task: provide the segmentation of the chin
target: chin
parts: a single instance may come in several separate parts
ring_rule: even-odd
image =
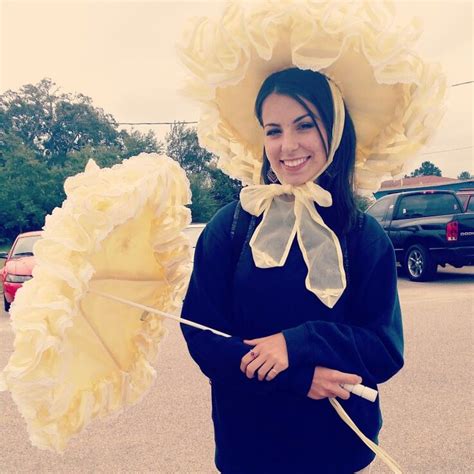
[[[310,178],[306,179],[292,176],[293,177],[285,177],[285,183],[291,185],[296,186],[301,185],[306,183]]]

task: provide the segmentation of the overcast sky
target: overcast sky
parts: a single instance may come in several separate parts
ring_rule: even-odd
[[[1,0],[1,46],[0,93],[49,77],[65,92],[79,92],[91,97],[95,105],[110,113],[120,122],[155,122],[181,120],[193,121],[198,119],[198,109],[194,104],[178,95],[178,87],[182,82],[183,70],[174,51],[187,17],[199,15],[216,15],[223,8],[220,1],[197,2],[193,1],[103,1],[78,0],[45,1]],[[421,17],[424,25],[424,32],[416,47],[424,57],[441,63],[446,71],[449,85],[473,81],[473,1],[422,1],[414,2],[397,0],[397,10],[401,23],[413,16]],[[454,177],[464,170],[474,173],[473,146],[473,83],[450,87],[449,109],[434,140],[405,167],[407,173],[418,167],[422,161],[431,160],[442,170],[443,176]],[[168,126],[137,127],[138,131],[146,131],[151,127],[159,138],[163,138]]]

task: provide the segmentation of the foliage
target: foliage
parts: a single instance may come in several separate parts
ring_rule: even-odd
[[[0,221],[3,227],[0,237],[12,239],[18,233],[30,230],[41,228],[43,224],[45,214],[50,213],[58,204],[57,197],[61,190],[61,178],[56,169],[50,169],[37,159],[34,152],[26,146],[22,142],[17,136],[8,134],[3,136],[0,172]]]
[[[359,210],[363,212],[365,212],[370,205],[374,202],[374,199],[366,196],[359,195],[355,195],[355,199],[356,205]]]
[[[196,128],[187,126],[183,123],[177,122],[172,124],[168,133],[165,138],[166,144],[166,154],[178,162],[188,175],[192,174],[207,173],[208,166],[213,158],[212,154],[199,146]]]
[[[92,158],[102,167],[112,165],[142,152],[162,152],[163,148],[151,131],[146,135],[134,130],[130,132],[119,130],[115,119],[101,109],[93,106],[91,99],[81,94],[61,94],[56,84],[49,79],[44,79],[35,85],[25,85],[18,91],[8,91],[0,96],[0,241],[11,241],[18,233],[41,228],[44,223],[45,215],[61,204],[65,197],[63,187],[66,178],[84,170],[87,161]]]
[[[474,178],[472,177],[474,176],[469,173],[471,172],[466,171],[462,171],[457,177],[458,180],[466,180]]]
[[[189,127],[182,123],[176,123],[171,126],[169,133],[165,136],[167,155],[176,160],[186,172],[190,180],[192,196],[192,202],[191,206],[192,218],[194,222],[207,222],[219,208],[232,201],[238,199],[241,186],[239,181],[231,179],[215,166],[217,158],[199,145],[197,133],[195,127]]]
[[[436,165],[431,162],[427,161],[426,161],[422,163],[420,167],[416,169],[411,173],[410,177],[423,176],[442,176],[442,172],[441,171]]]

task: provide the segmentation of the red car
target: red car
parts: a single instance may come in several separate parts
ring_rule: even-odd
[[[41,231],[36,231],[19,234],[9,252],[0,252],[0,258],[6,259],[5,265],[0,271],[0,280],[3,287],[4,305],[5,311],[9,311],[10,306],[14,299],[16,291],[21,287],[24,282],[32,278],[32,270],[35,264],[35,260],[33,254],[33,246],[35,242],[41,238]]]

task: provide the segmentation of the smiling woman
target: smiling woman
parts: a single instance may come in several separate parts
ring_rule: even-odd
[[[391,28],[393,10],[387,2],[290,1],[286,2],[231,3],[218,23],[201,18],[189,27],[180,53],[192,73],[187,92],[203,104],[198,129],[200,143],[218,156],[218,167],[244,184],[239,200],[221,209],[206,226],[196,246],[193,272],[183,307],[184,317],[234,336],[227,339],[195,328],[181,327],[191,355],[211,383],[217,467],[222,473],[277,473],[354,473],[368,466],[376,454],[398,473],[401,468],[376,445],[382,422],[378,399],[373,404],[354,396],[353,385],[362,383],[372,388],[392,377],[403,366],[403,338],[393,247],[376,220],[357,211],[352,193],[376,189],[384,175],[398,172],[408,156],[419,150],[440,118],[444,93],[444,78],[438,69],[422,62],[409,48],[417,27]]]

